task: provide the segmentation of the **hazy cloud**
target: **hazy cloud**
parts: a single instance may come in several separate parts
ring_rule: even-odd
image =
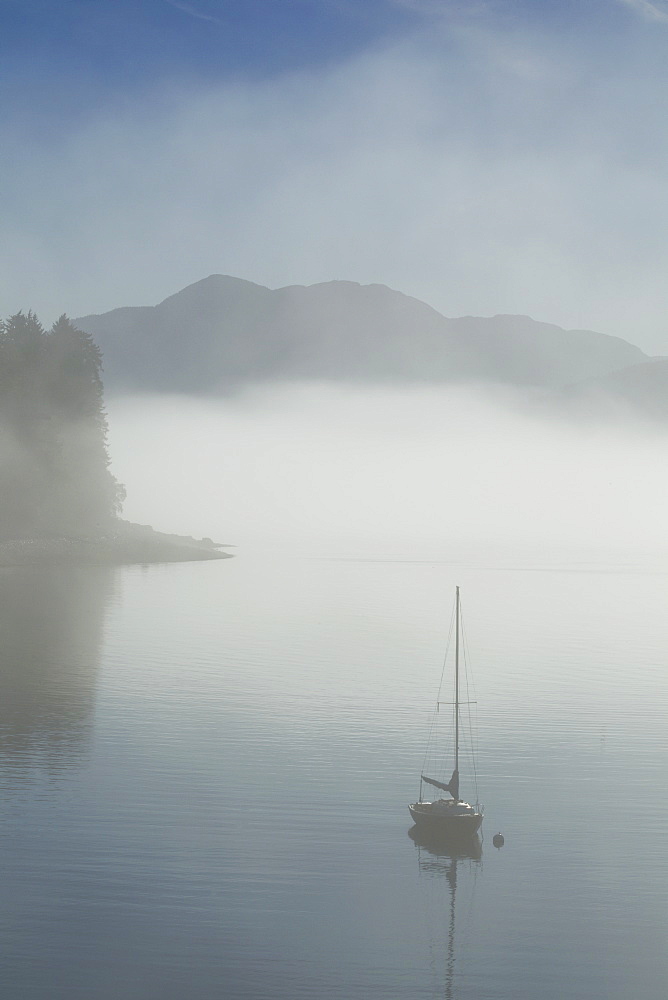
[[[165,0],[169,5],[189,15],[202,20],[215,23],[222,23],[222,21],[218,18],[200,10],[187,3],[181,2],[181,0]]]
[[[623,336],[649,351],[667,352],[668,184],[666,180],[668,67],[664,52],[648,34],[611,52],[512,23],[501,29],[484,18],[437,24],[383,51],[372,51],[343,64],[262,81],[215,85],[171,84],[101,113],[68,134],[28,133],[25,118],[6,120],[0,178],[6,202],[0,273],[0,315],[33,306],[48,323],[64,310],[76,316],[128,304],[151,304],[212,272],[229,273],[272,286],[343,278],[388,284],[423,299],[447,315],[525,313],[573,328],[588,327]]]
[[[624,5],[637,11],[644,16],[651,20],[664,22],[668,23],[668,3],[664,0],[620,0]]]
[[[469,0],[469,2],[458,2],[458,0],[387,0],[391,5],[397,7],[423,15],[436,16],[449,14],[468,15],[481,14],[490,9],[490,0]]]

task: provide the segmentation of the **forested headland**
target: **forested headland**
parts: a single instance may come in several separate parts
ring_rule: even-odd
[[[217,557],[213,545],[159,533],[145,526],[133,525],[119,519],[126,490],[111,474],[107,442],[108,427],[104,404],[101,352],[90,335],[76,327],[64,314],[46,331],[34,313],[17,313],[0,324],[0,564],[41,561],[145,561]]]

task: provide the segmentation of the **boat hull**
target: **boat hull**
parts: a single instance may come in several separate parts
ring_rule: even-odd
[[[453,801],[441,800],[435,803],[429,802],[412,803],[408,806],[411,816],[416,824],[423,829],[454,837],[469,837],[474,835],[479,829],[482,823],[483,814],[467,803],[457,803]]]

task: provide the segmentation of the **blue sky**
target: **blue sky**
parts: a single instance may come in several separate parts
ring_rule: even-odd
[[[173,76],[197,77],[204,80],[265,76],[345,58],[369,46],[406,33],[418,24],[436,21],[446,13],[459,13],[477,3],[450,3],[446,0],[133,0],[2,0],[3,28],[0,44],[3,63],[21,76],[55,77],[62,81],[76,81],[98,94],[113,86],[128,92],[140,84]],[[520,17],[567,28],[580,20],[581,5],[565,0],[558,4],[543,2],[494,4],[494,15],[506,20]]]
[[[668,212],[668,2],[664,0],[356,0],[0,0],[3,156],[0,172],[5,233],[0,283],[0,316],[19,308],[35,308],[47,322],[64,309],[75,316],[124,304],[153,303],[209,273],[229,273],[274,286],[340,278],[385,283],[421,297],[448,315],[520,312],[567,326],[587,326],[623,336],[650,350],[668,352],[667,240]]]
[[[582,33],[629,29],[629,18],[622,0],[495,0],[285,0],[0,0],[2,19],[0,39],[4,84],[14,102],[66,118],[104,101],[122,99],[153,85],[176,80],[206,82],[271,78],[289,71],[335,64],[374,46],[382,46],[423,27],[438,26],[448,19],[493,20],[501,30],[520,24],[548,29],[576,46]]]

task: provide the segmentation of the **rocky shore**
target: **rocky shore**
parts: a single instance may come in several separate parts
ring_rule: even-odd
[[[231,558],[231,554],[220,550],[226,547],[207,538],[197,539],[192,537],[158,532],[149,526],[118,520],[111,529],[99,536],[87,537],[73,537],[58,536],[11,539],[0,539],[0,566],[72,564],[134,564],[208,560]]]

